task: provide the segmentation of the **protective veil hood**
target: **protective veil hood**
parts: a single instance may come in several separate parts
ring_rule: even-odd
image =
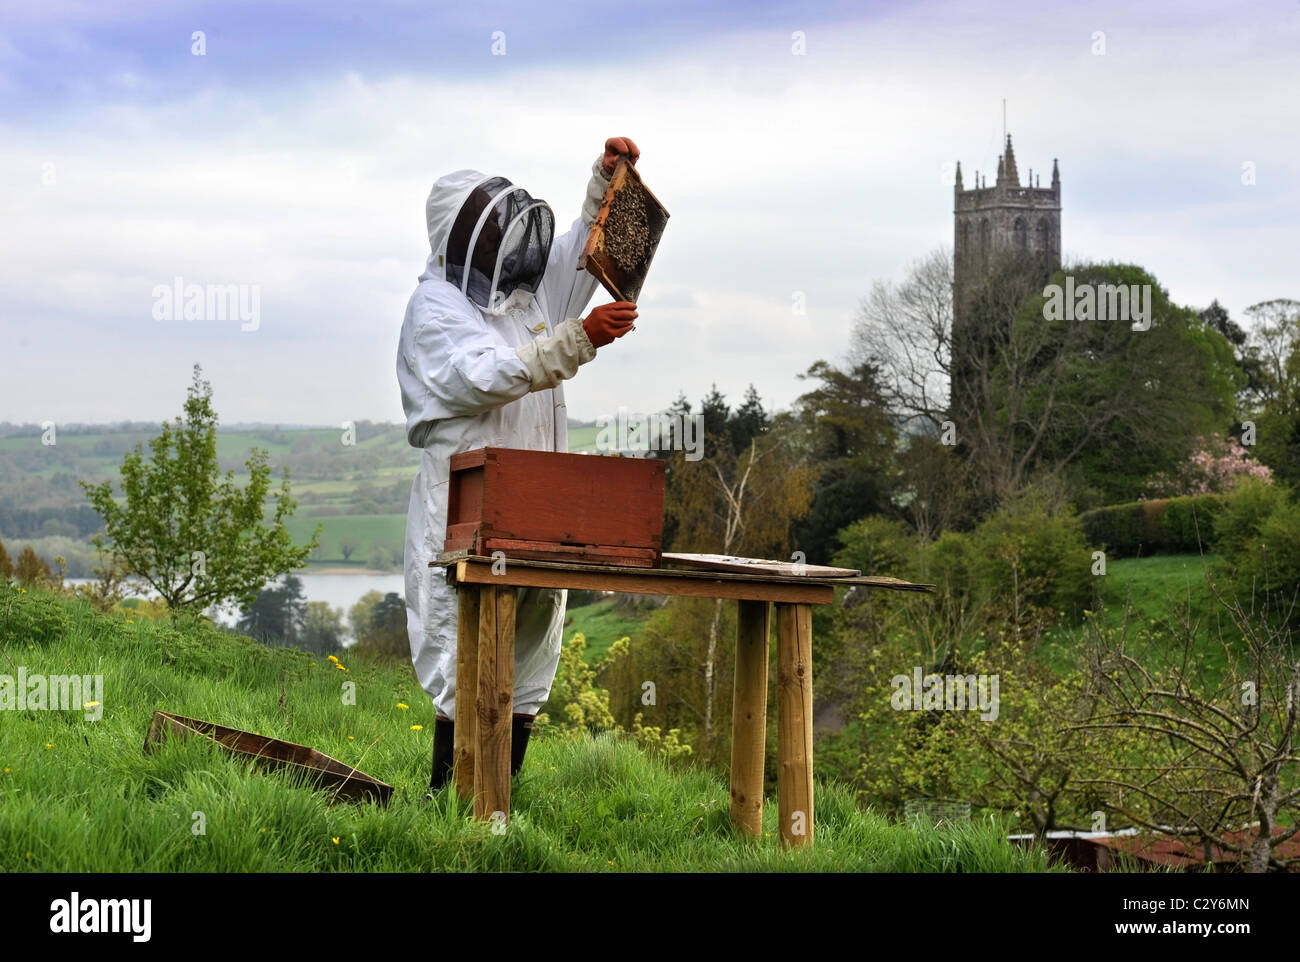
[[[435,182],[426,202],[426,218],[431,250],[427,273],[449,283],[480,308],[493,314],[528,302],[541,284],[554,234],[554,217],[550,207],[507,179],[468,169],[446,175]]]

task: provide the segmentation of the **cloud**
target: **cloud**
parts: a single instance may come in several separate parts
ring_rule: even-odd
[[[521,22],[508,55],[452,49],[456,37],[482,34],[490,18],[465,15],[440,33],[425,19],[387,65],[371,30],[328,6],[298,33],[291,29],[304,7],[280,6],[281,36],[265,36],[267,23],[246,19],[217,22],[205,59],[159,47],[158,7],[131,4],[124,17],[108,21],[100,6],[58,5],[55,29],[42,47],[19,42],[43,24],[19,24],[0,52],[5,104],[30,95],[0,129],[6,231],[0,236],[0,332],[12,349],[0,384],[0,417],[25,420],[155,419],[177,409],[195,359],[213,380],[223,420],[335,423],[347,419],[400,420],[392,357],[406,301],[428,255],[422,201],[439,173],[464,166],[502,172],[553,204],[562,225],[576,217],[592,158],[607,135],[630,133],[644,150],[640,170],[672,215],[644,294],[638,330],[585,368],[567,391],[573,416],[589,417],[621,406],[653,411],[684,391],[695,402],[714,382],[732,399],[754,382],[766,401],[787,406],[804,388],[796,376],[816,360],[845,354],[856,303],[873,279],[901,277],[910,262],[951,241],[951,187],[944,185],[954,159],[992,176],[1006,97],[1021,172],[1047,173],[1058,156],[1064,183],[1065,250],[1091,259],[1129,260],[1150,268],[1178,302],[1201,306],[1216,296],[1237,316],[1253,301],[1296,293],[1292,253],[1300,223],[1300,129],[1278,120],[1294,110],[1297,11],[1285,4],[1262,7],[1247,20],[1209,6],[968,9],[958,4],[876,8],[868,17],[762,7],[756,27],[692,20],[682,6],[662,23],[631,22],[614,70],[608,50],[592,55],[592,26],[545,47],[556,26]],[[255,333],[231,322],[155,322],[151,289],[176,278],[206,284],[259,284],[263,320]],[[67,90],[32,81],[44,49],[78,61]],[[285,64],[238,70],[254,50],[283,49]],[[169,32],[216,9],[205,4],[166,14]],[[256,43],[232,53],[232,37],[258,23]],[[791,31],[805,29],[807,55],[791,54]],[[1257,164],[1257,185],[1244,187],[1241,162]],[[1096,30],[1107,36],[1105,56],[1090,53]],[[793,313],[796,292],[806,299],[807,314]]]

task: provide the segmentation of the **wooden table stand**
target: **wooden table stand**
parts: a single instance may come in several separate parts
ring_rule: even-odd
[[[775,605],[777,628],[778,796],[780,836],[784,846],[811,845],[814,837],[812,651],[812,605],[833,602],[835,582],[801,577],[515,560],[504,563],[485,557],[441,558],[434,564],[447,567],[458,592],[458,638],[455,722],[455,785],[462,798],[472,799],[476,818],[509,820],[511,781],[510,770],[516,588],[525,587],[566,588],[737,600],[739,607],[734,679],[730,818],[742,835],[761,836],[762,824],[771,605]]]

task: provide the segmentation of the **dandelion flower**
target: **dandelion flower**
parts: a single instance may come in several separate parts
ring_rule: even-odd
[[[52,749],[53,747],[52,743],[48,742],[47,742],[45,746],[47,750]]]
[[[332,837],[332,841],[336,846],[340,844],[340,837]]]
[[[84,702],[83,707],[88,708],[92,708],[97,707],[101,704],[96,701]]]
[[[398,702],[396,706],[399,709],[406,710],[410,708],[406,703]]]
[[[355,740],[355,736],[349,735],[348,738],[348,740]]]
[[[411,730],[416,730],[414,731],[422,730],[424,726],[417,724],[411,726]]]
[[[335,655],[329,655],[328,660],[337,664],[339,660]]]
[[[4,770],[4,774],[8,774],[12,772],[11,771],[9,767],[5,767]]]

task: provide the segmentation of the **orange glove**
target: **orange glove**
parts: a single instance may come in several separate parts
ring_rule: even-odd
[[[627,155],[630,163],[634,166],[640,155],[639,150],[636,145],[630,138],[622,137],[611,137],[606,140],[603,158],[603,165],[606,175],[612,174],[618,159],[621,155]]]
[[[583,321],[583,328],[594,347],[599,348],[609,344],[615,339],[631,331],[638,315],[636,305],[630,302],[618,301],[593,309]]]

